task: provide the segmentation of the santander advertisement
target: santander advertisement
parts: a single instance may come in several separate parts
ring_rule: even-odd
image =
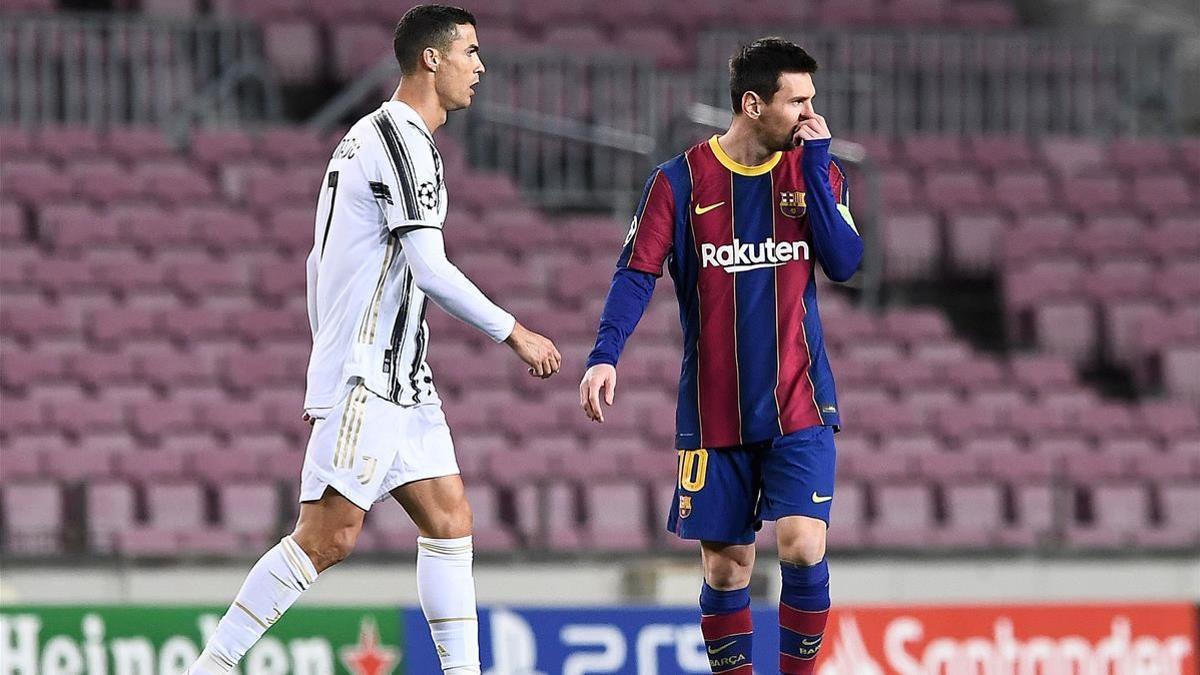
[[[831,617],[817,671],[818,675],[1105,675],[1197,675],[1198,626],[1194,605],[1052,605],[969,607],[848,608]]]

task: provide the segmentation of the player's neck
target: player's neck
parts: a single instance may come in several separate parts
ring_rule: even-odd
[[[764,145],[753,135],[735,122],[724,134],[718,136],[717,141],[721,148],[732,160],[745,166],[758,166],[770,160],[775,153]]]
[[[392,96],[392,100],[405,103],[414,109],[422,119],[431,134],[446,122],[447,111],[439,102],[436,92],[432,86],[422,87],[417,83],[402,79]],[[405,82],[409,82],[408,87]]]

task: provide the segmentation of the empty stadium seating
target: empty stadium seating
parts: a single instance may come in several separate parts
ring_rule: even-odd
[[[1139,168],[1164,179],[1135,181],[1132,202],[1092,209],[1113,180],[1074,181],[1102,164],[1126,167],[1137,153],[1121,145],[1011,139],[923,139],[894,143],[872,140],[890,167],[903,168],[914,197],[884,223],[891,281],[926,278],[940,270],[1001,277],[1014,337],[1036,351],[1001,358],[975,350],[936,309],[896,308],[875,316],[856,308],[832,286],[823,289],[822,312],[845,414],[831,540],[840,549],[1029,548],[1060,542],[1087,550],[1132,546],[1179,548],[1200,544],[1194,517],[1200,473],[1200,411],[1196,403],[1200,329],[1196,261],[1200,246],[1195,186],[1200,176],[1187,144],[1154,146]],[[286,128],[260,134],[201,132],[183,154],[161,146],[143,129],[110,133],[0,128],[0,294],[0,438],[4,446],[0,499],[4,552],[28,557],[72,551],[147,557],[235,555],[264,546],[290,526],[307,426],[298,419],[309,343],[302,268],[313,228],[306,185],[337,140]],[[455,184],[491,185],[507,207],[485,210],[476,193],[458,192],[447,232],[452,258],[490,294],[534,328],[555,336],[566,359],[565,375],[542,383],[529,377],[509,353],[440,312],[430,311],[432,362],[475,508],[479,550],[613,551],[686,549],[662,532],[675,462],[671,441],[679,342],[676,312],[665,280],[622,361],[622,388],[604,426],[588,422],[577,408],[575,391],[623,226],[604,218],[551,218],[523,205],[510,180],[461,167]],[[1075,362],[1106,357],[1169,396],[1137,403],[1105,400],[1078,380]],[[394,504],[372,513],[360,547],[365,551],[412,550],[416,531]],[[57,152],[65,137],[90,156],[81,169]],[[971,194],[970,209],[937,193]],[[442,137],[447,156],[462,156],[452,137]],[[126,151],[132,137],[148,149],[147,157]]]
[[[532,45],[565,48],[574,53],[636,53],[645,55],[664,68],[684,68],[696,60],[690,36],[703,29],[788,24],[815,21],[828,26],[866,26],[1004,28],[1018,24],[1013,4],[996,0],[810,0],[798,3],[781,0],[755,0],[745,3],[715,0],[685,3],[648,4],[624,0],[606,3],[553,0],[503,0],[475,6],[481,41],[485,49]],[[217,16],[256,20],[263,25],[264,52],[284,82],[309,82],[327,77],[339,80],[351,80],[389,52],[391,28],[399,18],[393,6],[359,0],[338,3],[336,8],[300,0],[220,0],[209,4],[195,0],[148,0],[141,5],[147,14],[171,17],[196,16],[208,4]],[[375,51],[361,49],[364,44],[382,45]]]

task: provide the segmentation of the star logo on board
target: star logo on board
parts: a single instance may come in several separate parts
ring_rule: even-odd
[[[357,644],[340,648],[340,660],[352,675],[390,675],[400,658],[400,650],[381,644],[378,628],[373,618],[365,616],[360,623],[359,638]]]

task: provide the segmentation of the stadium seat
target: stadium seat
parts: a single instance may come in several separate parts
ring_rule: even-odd
[[[1060,137],[1053,137],[1042,140],[1040,147],[1040,153],[1045,162],[1051,166],[1061,176],[1071,176],[1102,165],[1104,158],[1103,150],[1096,142],[1085,139],[1072,139]]]
[[[361,76],[377,63],[391,54],[391,36],[392,32],[388,26],[375,23],[339,23],[332,26],[330,37],[332,74],[339,81],[351,81]],[[366,45],[376,45],[376,49],[367,48]]]
[[[189,151],[193,157],[202,163],[209,165],[217,165],[236,160],[246,160],[252,158],[257,150],[257,146],[253,137],[240,131],[217,129],[197,129],[192,136]]]
[[[618,32],[613,42],[615,47],[626,52],[649,56],[659,68],[670,70],[680,70],[691,62],[691,46],[687,41],[682,41],[674,34],[666,29],[649,26],[632,24],[631,28]],[[606,5],[601,5],[601,10]],[[623,18],[623,22],[629,19]]]
[[[996,533],[1006,526],[1004,518],[1004,496],[1000,486],[992,484],[966,484],[959,483],[945,485],[943,493],[946,511],[946,519],[942,529],[937,531],[937,541],[940,545],[952,548],[985,549],[995,544]]]
[[[875,486],[874,493],[876,507],[874,511],[875,515],[868,529],[870,543],[883,548],[914,549],[924,548],[931,537],[934,529],[934,505],[932,495],[928,485],[897,482]]]
[[[107,479],[113,475],[115,467],[114,452],[87,441],[98,433],[105,433],[88,426],[86,430],[87,434],[77,447],[51,450],[44,454],[44,476],[60,481],[63,485],[91,484]],[[114,438],[132,440],[117,431]],[[126,451],[132,450],[134,446],[125,446],[120,449]]]
[[[76,185],[77,194],[97,204],[107,204],[134,201],[145,196],[151,188],[146,183],[145,175],[130,170],[112,159],[95,159],[87,162],[72,162],[68,167],[67,178]]]
[[[1006,218],[996,212],[960,212],[948,216],[946,221],[947,245],[948,258],[955,270],[972,275],[976,275],[993,270],[997,261],[999,245],[1010,224]]]
[[[541,546],[552,551],[572,551],[580,549],[585,542],[582,532],[578,506],[578,498],[575,484],[551,483],[544,488],[542,507],[545,528],[541,533]]]
[[[1194,482],[1188,483],[1170,482],[1160,486],[1158,495],[1159,505],[1158,512],[1162,515],[1161,520],[1152,527],[1136,530],[1133,537],[1139,544],[1157,548],[1188,549],[1200,545],[1200,524],[1194,515],[1200,512],[1200,483]]]
[[[1086,363],[1096,356],[1098,341],[1094,308],[1088,303],[1078,300],[1063,299],[1052,303],[1045,303],[1035,309],[1034,322],[1038,345],[1051,353],[1063,356],[1078,364]]]
[[[113,552],[117,535],[134,527],[136,520],[136,499],[133,487],[129,483],[114,481],[97,481],[88,483],[85,489],[85,511],[87,526],[88,546],[98,553],[105,554]]]
[[[262,549],[279,533],[280,528],[278,503],[279,495],[276,486],[271,483],[239,482],[241,483],[222,483],[217,489],[217,506],[221,524],[228,531],[241,538],[242,544],[249,548]]]
[[[1065,540],[1068,545],[1083,549],[1118,549],[1131,544],[1135,533],[1149,525],[1149,496],[1144,486],[1129,484],[1104,484],[1091,489],[1086,501],[1090,506],[1090,519],[1078,520],[1068,526],[1065,532]]]
[[[131,127],[119,126],[110,128],[102,138],[102,143],[107,153],[126,163],[159,160],[177,156],[176,150],[172,145],[166,134],[159,129],[151,127]],[[152,0],[158,2],[190,4],[192,0]]]
[[[286,83],[296,83],[310,81],[320,76],[323,57],[319,32],[316,25],[308,21],[292,19],[284,19],[267,23],[263,27],[263,35],[265,55],[282,81]]]
[[[487,485],[469,485],[466,490],[468,500],[471,505],[473,516],[472,535],[475,549],[482,552],[504,552],[513,550],[516,545],[515,536],[501,516],[501,503],[497,488]]]
[[[630,552],[643,550],[649,545],[650,537],[647,528],[647,506],[644,486],[637,483],[602,483],[585,485],[583,494],[585,511],[587,515],[587,540],[589,545],[597,550]]]
[[[4,541],[6,553],[15,557],[57,555],[62,552],[64,545],[63,539],[64,515],[62,494],[58,485],[51,482],[39,481],[18,485],[7,485],[0,494],[0,507],[2,511],[5,537]]]

